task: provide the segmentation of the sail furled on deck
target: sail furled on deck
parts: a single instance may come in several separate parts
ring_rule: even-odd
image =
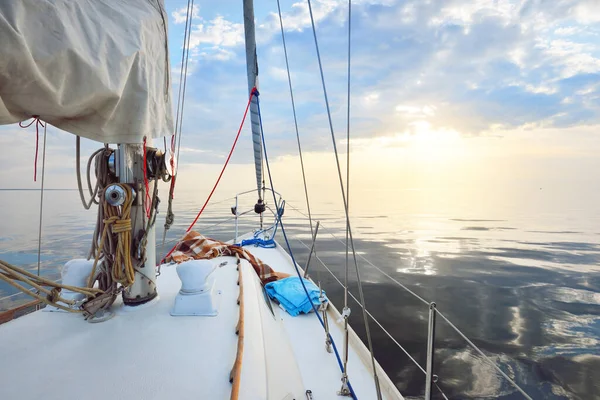
[[[248,92],[249,96],[254,87],[258,88],[258,65],[256,49],[254,13],[253,0],[244,0],[244,22],[245,34],[246,54],[248,85]],[[262,146],[257,96],[252,96],[250,107],[250,111],[252,135],[254,155],[256,178],[258,197],[261,198],[262,178]]]
[[[61,129],[86,138],[105,143],[141,143],[144,136],[149,138],[173,134],[170,71],[167,43],[167,17],[162,0],[0,0],[0,124],[10,124],[29,119],[34,115]]]

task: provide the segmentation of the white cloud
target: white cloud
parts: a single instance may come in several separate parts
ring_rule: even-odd
[[[574,10],[574,14],[579,21],[585,24],[590,23],[600,22],[600,2],[591,0],[592,1],[582,2],[576,6]]]
[[[430,24],[437,26],[447,24],[456,24],[466,26],[471,25],[476,19],[488,16],[494,16],[508,21],[517,17],[519,12],[519,5],[513,1],[507,0],[497,0],[492,2],[488,0],[478,0],[464,3],[452,2],[448,2],[449,5],[442,7],[439,13],[431,18]]]
[[[421,106],[405,105],[399,105],[394,108],[398,113],[403,114],[410,117],[417,117],[421,118],[426,117],[431,117],[435,115],[436,106],[427,105],[420,107]]]
[[[371,92],[366,94],[366,95],[362,97],[362,103],[368,106],[368,105],[372,105],[378,103],[379,101],[380,94],[377,92]]]
[[[592,55],[594,49],[592,45],[563,39],[555,40],[539,40],[536,47],[542,50],[545,54],[551,58],[552,64],[561,67],[561,78],[566,78],[583,73],[591,73],[600,72],[600,60]]]
[[[182,24],[186,22],[187,12],[187,7],[183,7],[181,8],[176,10],[172,12],[172,16],[175,24]],[[199,17],[199,7],[198,5],[194,5],[192,9],[192,18],[195,19]]]
[[[190,40],[190,48],[192,49],[205,44],[211,46],[218,48],[225,47],[233,47],[244,43],[244,31],[243,24],[239,23],[235,23],[227,20],[222,16],[218,16],[212,20],[195,25],[193,28]]]
[[[244,28],[243,23],[233,22],[220,15],[211,20],[206,21],[200,16],[198,7],[194,6],[193,16],[195,20],[200,19],[201,23],[193,25],[190,42],[190,49],[203,49],[195,55],[201,56],[205,59],[224,61],[232,59],[235,55],[231,50],[223,49],[244,45]],[[286,31],[302,31],[311,26],[310,16],[307,3],[302,0],[292,4],[290,10],[282,12],[283,25]],[[312,2],[313,15],[316,25],[339,10],[345,10],[348,4],[346,0],[317,0]],[[279,35],[280,29],[278,14],[271,12],[265,20],[256,22],[257,38],[258,43],[268,43],[275,35]],[[186,7],[175,10],[172,14],[173,19],[176,24],[185,23],[186,15]],[[353,2],[353,5],[370,4],[391,5],[395,0],[359,0]],[[345,14],[339,18],[341,22],[346,18]]]
[[[288,81],[287,70],[283,68],[275,67],[269,67],[269,75],[275,79],[280,80],[278,81],[283,81],[287,82]]]
[[[540,93],[547,94],[553,94],[557,92],[557,90],[558,89],[543,85],[539,85],[525,84],[524,86],[525,90],[531,93],[540,94]]]
[[[570,27],[563,27],[557,28],[554,32],[556,35],[561,36],[570,36],[578,33],[582,30],[578,27],[572,26],[568,26]]]

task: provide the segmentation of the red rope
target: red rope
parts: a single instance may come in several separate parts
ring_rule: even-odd
[[[229,162],[237,143],[245,121],[247,116],[248,111],[252,100],[252,97],[259,94],[255,86],[251,91],[247,105],[241,122],[234,141],[227,158],[217,179],[210,193],[204,203],[202,207],[196,216],[194,220],[189,226],[186,231],[186,233],[190,231],[196,223],[206,207],[209,202],[219,183]],[[167,254],[162,260],[161,263],[162,263],[172,254],[175,249],[177,245],[177,243]]]
[[[45,127],[44,123],[40,120],[39,116],[35,115],[34,114],[30,123],[26,125],[23,125],[23,121],[19,122],[19,126],[22,128],[27,128],[31,126],[35,121],[36,125],[36,145],[35,149],[34,168],[34,183],[37,179],[37,165],[39,145],[39,126]]]
[[[173,139],[174,140],[175,136],[172,137],[171,146],[171,154],[170,163],[172,176],[171,181],[169,195],[172,200],[174,197],[174,192],[176,177],[177,174],[175,170],[175,148]]]
[[[145,210],[147,218],[150,218],[151,210],[152,207],[150,194],[149,193],[149,184],[147,176],[147,160],[146,141],[146,137],[144,137],[143,142],[143,171],[144,175],[145,193],[145,200],[144,202],[145,206]]]

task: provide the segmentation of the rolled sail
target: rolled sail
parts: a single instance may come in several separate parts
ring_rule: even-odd
[[[35,115],[61,129],[92,140],[107,143],[140,143],[144,137],[158,137],[173,133],[170,72],[167,42],[167,17],[162,0],[0,0],[0,124],[10,124],[29,119]]]

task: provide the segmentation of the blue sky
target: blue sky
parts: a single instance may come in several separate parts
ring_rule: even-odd
[[[600,49],[597,44],[600,31],[600,3],[589,1],[372,1],[353,2],[352,136],[358,138],[413,134],[425,121],[430,129],[454,130],[464,136],[488,134],[522,126],[564,128],[599,124]],[[194,60],[184,128],[186,143],[194,147],[190,137],[231,136],[246,97],[242,15],[240,1],[218,3],[200,2],[196,8],[192,41]],[[283,1],[283,7],[294,87],[298,101],[302,136],[308,150],[324,150],[328,143],[323,101],[306,3]],[[292,121],[275,2],[258,2],[256,15],[260,78],[265,126],[278,155],[294,152]],[[319,37],[336,130],[340,139],[345,131],[345,105],[347,2],[330,0],[314,2]],[[167,6],[171,15],[171,45],[173,70],[178,69],[183,25],[178,17],[185,8],[185,2],[170,1]],[[224,139],[222,150],[230,144]]]
[[[484,154],[512,153],[562,155],[577,158],[594,156],[594,146],[600,145],[597,130],[600,124],[600,2],[571,0],[487,1],[430,0],[426,1],[359,0],[353,2],[351,151],[397,148],[399,153],[418,143],[417,153],[436,149],[449,140],[453,143],[433,153],[439,157],[443,152],[462,154],[456,146]],[[196,1],[191,42],[191,60],[183,128],[182,165],[221,163],[234,137],[247,99],[247,92],[241,0],[231,1]],[[297,152],[276,5],[276,1],[255,1],[261,97],[264,124],[271,157],[293,157]],[[312,154],[332,152],[306,1],[281,1],[304,150]],[[334,0],[313,1],[336,135],[342,145],[346,127],[346,90],[347,2]],[[58,186],[65,175],[73,183],[74,139],[64,133],[52,132],[48,142],[49,170]],[[24,181],[31,176],[33,139],[30,132],[3,138],[4,146],[24,147],[6,160],[13,166],[11,176],[0,174],[0,186],[11,187],[15,176]],[[173,101],[176,97],[187,0],[166,0],[169,17],[169,41],[174,82]],[[232,162],[239,164],[252,162],[251,142],[247,128]],[[86,151],[98,146],[86,143]],[[4,132],[14,132],[16,127],[7,127]]]

